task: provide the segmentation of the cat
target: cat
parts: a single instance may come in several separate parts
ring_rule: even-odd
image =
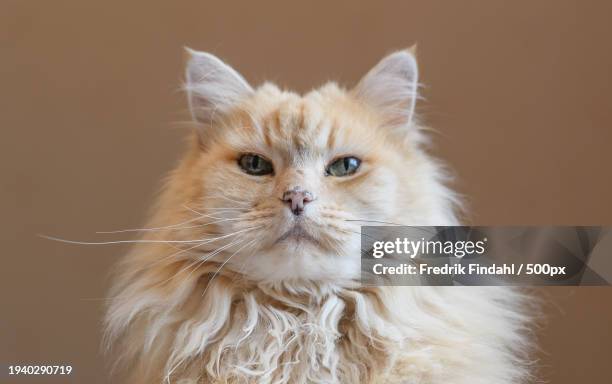
[[[118,264],[105,319],[105,342],[130,383],[446,383],[522,383],[529,379],[529,329],[528,296],[508,287],[364,287],[360,285],[360,226],[384,221],[406,225],[457,225],[458,196],[448,187],[445,168],[428,153],[426,130],[414,113],[418,94],[418,68],[414,49],[393,52],[378,63],[349,91],[332,82],[303,95],[283,90],[268,82],[255,89],[236,71],[212,54],[189,50],[185,88],[195,127],[185,155],[169,177],[139,244]]]

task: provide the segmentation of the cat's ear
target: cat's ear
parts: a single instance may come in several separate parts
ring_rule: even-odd
[[[186,70],[186,81],[185,88],[188,98],[189,107],[194,120],[206,124],[210,124],[215,120],[215,115],[225,113],[234,107],[253,92],[252,88],[241,75],[214,55],[186,48],[188,59]]]
[[[379,110],[385,118],[386,124],[395,127],[407,127],[413,122],[416,101],[418,97],[418,68],[415,56],[415,46],[409,49],[395,52],[385,57],[363,77],[353,91],[360,100]]]

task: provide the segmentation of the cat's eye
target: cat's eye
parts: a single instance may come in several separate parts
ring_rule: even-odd
[[[334,160],[326,169],[326,175],[331,176],[339,177],[348,176],[353,174],[357,171],[361,164],[361,160],[355,157],[348,156]]]
[[[273,173],[273,166],[271,162],[261,156],[254,154],[244,154],[238,159],[238,163],[241,168],[247,173],[251,175],[261,176],[271,174]]]

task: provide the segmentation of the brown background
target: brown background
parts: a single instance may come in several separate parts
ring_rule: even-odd
[[[55,382],[108,383],[98,346],[101,316],[109,267],[126,249],[120,246],[71,246],[35,237],[40,233],[81,240],[109,239],[94,232],[139,226],[162,176],[180,155],[185,128],[176,122],[187,118],[183,95],[178,91],[182,73],[182,45],[215,52],[243,72],[254,84],[267,78],[302,92],[331,78],[351,84],[388,51],[418,43],[426,100],[418,109],[436,130],[436,153],[452,165],[458,176],[457,188],[468,197],[473,224],[612,224],[611,77],[611,1],[419,1],[386,2],[324,1],[296,2],[114,1],[44,1],[2,0],[0,15],[0,63],[1,191],[2,289],[0,357],[0,381],[6,382],[6,364],[65,363],[76,367],[71,378],[20,378],[8,382]],[[539,290],[549,298],[547,324],[541,329],[540,378],[553,383],[609,383],[612,339],[612,288],[560,288]]]

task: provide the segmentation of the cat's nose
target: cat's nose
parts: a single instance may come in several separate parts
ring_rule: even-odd
[[[298,186],[284,192],[282,199],[287,205],[294,215],[298,216],[302,214],[304,210],[305,205],[314,200],[314,195]]]

